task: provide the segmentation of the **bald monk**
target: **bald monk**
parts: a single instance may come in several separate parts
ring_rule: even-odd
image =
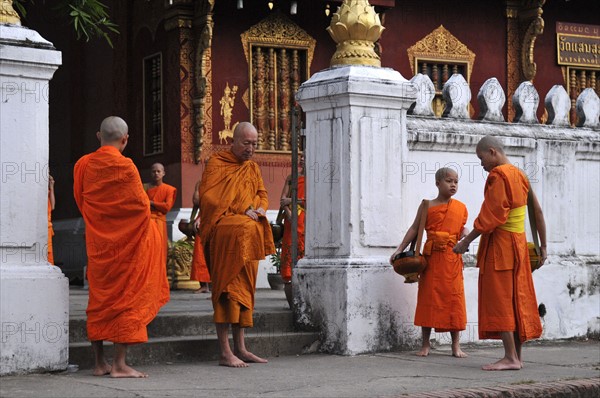
[[[48,235],[47,258],[49,263],[54,265],[53,249],[52,238],[54,234],[52,222],[51,213],[55,208],[55,197],[54,188],[55,182],[52,176],[50,174],[48,177],[48,206],[47,210],[48,218]]]
[[[453,253],[452,249],[459,239],[467,235],[468,229],[464,228],[468,215],[466,207],[462,202],[451,198],[458,191],[458,174],[451,168],[440,168],[435,175],[435,182],[438,189],[438,197],[420,206],[414,221],[403,240],[390,259],[391,264],[395,256],[403,251],[417,236],[422,212],[427,211],[425,229],[427,233],[427,239],[423,249],[423,254],[426,258],[428,266],[419,276],[418,296],[414,324],[422,327],[422,348],[416,355],[427,356],[430,350],[430,338],[432,327],[438,332],[450,332],[452,340],[452,356],[459,358],[468,357],[460,348],[460,331],[465,330],[467,321],[463,279],[463,256]]]
[[[74,168],[74,196],[86,224],[87,276],[89,283],[89,298],[87,310],[87,332],[95,354],[94,376],[100,376],[108,374],[112,377],[147,377],[147,375],[128,366],[125,360],[128,345],[147,341],[147,325],[169,299],[169,289],[164,264],[165,248],[161,243],[161,236],[157,226],[151,219],[149,199],[145,192],[137,169],[131,160],[121,154],[128,142],[128,127],[122,118],[112,116],[103,120],[97,135],[101,146],[98,150],[79,159]],[[115,351],[112,366],[106,362],[103,349],[103,340],[113,341]]]
[[[481,234],[476,264],[479,268],[479,339],[502,339],[505,353],[503,358],[496,362],[483,366],[483,370],[520,370],[523,365],[521,350],[522,343],[541,336],[542,328],[539,317],[525,233],[525,217],[528,193],[530,189],[529,182],[524,173],[510,163],[499,140],[491,136],[485,136],[477,145],[476,152],[484,169],[489,172],[484,191],[484,201],[471,233],[455,246],[454,253],[464,253],[472,241]],[[532,191],[533,206],[541,244],[541,267],[546,259],[546,230],[543,212],[535,195]]]
[[[200,216],[198,215],[194,222],[194,229],[195,233],[194,244],[194,249],[192,261],[192,267],[190,279],[195,280],[200,282],[200,288],[197,293],[206,293],[210,292],[209,285],[210,281],[210,276],[204,253],[204,247],[199,235],[200,221]],[[192,200],[194,207],[199,208],[199,191],[200,181],[198,181],[195,186]]]
[[[166,251],[168,247],[168,239],[166,215],[173,206],[177,195],[177,188],[163,182],[165,174],[164,166],[160,163],[154,163],[151,168],[151,177],[152,181],[148,184],[144,184],[144,188],[150,200],[151,212],[151,218],[157,225],[161,233],[162,243]],[[166,255],[165,253],[164,264],[166,270]]]
[[[219,365],[233,367],[248,367],[247,362],[266,363],[266,360],[255,355],[245,348],[244,329],[253,325],[254,294],[259,260],[264,259],[266,255],[275,253],[271,230],[265,214],[268,204],[267,192],[264,186],[259,166],[251,160],[257,146],[258,134],[254,126],[246,121],[237,125],[234,131],[231,149],[217,153],[211,157],[203,174],[199,190],[200,209],[201,213],[200,238],[205,245],[212,282],[212,300],[214,311],[214,316],[221,353]],[[234,347],[233,352],[228,342],[229,324],[232,324]]]

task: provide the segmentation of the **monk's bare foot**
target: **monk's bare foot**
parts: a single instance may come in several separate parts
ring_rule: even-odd
[[[248,364],[236,356],[232,354],[228,355],[221,355],[219,362],[219,366],[224,366],[238,368],[248,367]]]
[[[138,371],[134,369],[127,365],[124,365],[119,367],[113,365],[110,375],[113,378],[147,378],[148,374]]]
[[[465,358],[469,356],[465,353],[459,348],[455,349],[453,347],[452,352],[452,356],[459,358]]]
[[[103,376],[109,374],[110,374],[111,370],[111,365],[105,362],[101,365],[96,365],[93,370],[93,376]]]
[[[245,352],[239,352],[235,355],[242,360],[247,363],[268,363],[268,360],[259,357],[252,353],[248,351],[243,351]]]
[[[422,347],[421,350],[416,353],[417,356],[421,356],[424,357],[428,356],[430,349],[430,347]]]
[[[482,366],[483,370],[491,371],[506,370],[521,370],[521,362],[517,360],[518,361],[513,361],[506,358],[502,358],[502,359],[494,363]]]

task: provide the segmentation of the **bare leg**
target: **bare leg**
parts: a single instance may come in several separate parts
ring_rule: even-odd
[[[460,332],[458,331],[453,331],[449,333],[451,333],[452,343],[452,354],[454,357],[461,358],[466,358],[468,355],[461,350],[460,345]]]
[[[430,349],[430,337],[432,328],[428,327],[422,327],[422,345],[421,350],[416,353],[417,356],[428,356]]]
[[[518,332],[514,332],[515,350],[516,348],[517,357],[518,357],[522,368],[524,363],[523,362],[521,351],[522,346]]]
[[[116,378],[145,378],[149,376],[145,373],[143,373],[136,370],[127,365],[125,360],[127,351],[127,344],[115,343],[114,346],[115,355],[112,368],[110,373],[111,377]]]
[[[485,370],[521,370],[521,363],[517,353],[514,336],[513,332],[501,332],[501,336],[503,343],[505,352],[505,356],[497,362],[483,366],[482,369]]]
[[[237,367],[248,367],[248,365],[234,354],[231,350],[229,343],[229,323],[216,323],[217,334],[221,353],[219,364],[220,366]]]
[[[247,350],[245,346],[244,329],[240,328],[239,324],[232,324],[234,344],[234,351],[236,356],[245,362],[258,363],[267,363],[267,360],[259,357],[252,353]]]
[[[95,361],[95,365],[93,371],[93,376],[103,376],[109,374],[111,371],[111,367],[106,361],[104,355],[103,345],[103,341],[93,341],[91,342],[94,353]]]

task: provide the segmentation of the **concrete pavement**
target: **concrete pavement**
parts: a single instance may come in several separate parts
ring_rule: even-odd
[[[217,362],[169,363],[138,367],[151,375],[148,379],[112,379],[108,377],[93,377],[90,370],[38,375],[0,377],[0,397],[241,397],[509,397],[600,397],[600,345],[597,340],[544,343],[530,342],[523,349],[525,367],[519,371],[488,372],[480,370],[481,365],[494,361],[502,356],[502,346],[463,346],[469,357],[461,360],[450,356],[450,346],[439,346],[426,358],[416,357],[413,352],[395,352],[349,357],[320,354],[269,358],[269,364],[251,364],[249,368],[234,369],[217,366]]]

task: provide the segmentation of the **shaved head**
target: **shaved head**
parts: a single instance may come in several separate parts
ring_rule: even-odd
[[[444,167],[437,170],[435,176],[435,181],[438,182],[442,180],[447,176],[449,175],[453,175],[458,176],[457,171],[451,168]]]
[[[164,168],[163,164],[159,163],[154,163],[151,167],[151,169],[155,169],[156,168],[162,170],[164,172],[165,169]]]
[[[247,122],[240,122],[236,127],[234,130],[233,135],[233,140],[239,140],[243,138],[243,133],[247,131],[248,130],[256,131],[256,129],[251,123]]]
[[[250,122],[240,122],[234,130],[231,151],[240,161],[246,161],[252,158],[258,145],[258,133],[255,127]]]
[[[109,143],[113,143],[120,140],[127,135],[128,131],[128,127],[126,123],[122,118],[115,116],[109,116],[102,121],[100,128],[99,137],[102,142]]]
[[[499,153],[504,154],[504,146],[500,140],[492,136],[484,136],[477,145],[476,150],[480,152],[485,152],[492,148],[499,152]]]

